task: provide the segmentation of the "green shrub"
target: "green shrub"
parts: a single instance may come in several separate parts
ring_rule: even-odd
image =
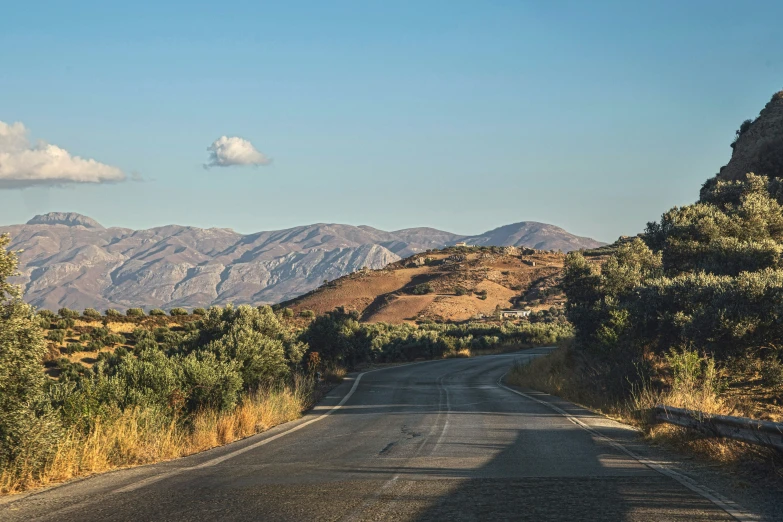
[[[145,316],[144,311],[142,308],[130,308],[126,310],[126,316],[128,317],[132,317],[136,318]]]
[[[427,294],[433,292],[432,286],[428,283],[422,283],[415,285],[411,291],[412,294],[417,295],[422,295]]]
[[[56,343],[61,343],[64,341],[66,334],[65,330],[58,329],[54,330],[50,330],[47,334],[46,339],[47,339]]]
[[[33,308],[21,301],[19,288],[7,282],[7,278],[16,273],[17,261],[15,254],[5,250],[11,239],[3,234],[0,238],[0,442],[0,468],[12,474],[24,470],[28,473],[36,473],[44,468],[55,450],[59,435],[59,422],[46,406],[45,390],[46,378],[42,370],[42,361],[48,350],[43,331],[37,324]]]
[[[80,315],[77,311],[68,309],[69,308],[64,307],[58,310],[58,315],[64,319],[75,319],[79,317]]]
[[[138,343],[145,339],[154,340],[156,335],[151,331],[145,328],[135,328],[131,335],[134,341],[134,342]]]
[[[458,296],[462,296],[466,295],[470,293],[469,290],[461,286],[456,286],[454,289],[455,294]]]
[[[764,360],[762,364],[760,373],[764,384],[773,388],[783,388],[783,365],[777,357],[773,356]]]
[[[47,309],[41,309],[36,311],[36,313],[38,316],[46,318],[51,320],[55,318],[56,314],[53,312]]]
[[[122,335],[114,333],[111,333],[103,339],[104,346],[112,346],[126,343],[125,342],[125,337]]]
[[[88,333],[82,333],[79,338],[80,341],[84,342],[88,342],[92,340],[92,336]]]
[[[312,318],[316,315],[314,311],[306,309],[307,310],[304,310],[300,311],[299,315],[304,318]]]
[[[188,311],[183,308],[181,308],[177,307],[179,308],[174,308],[170,310],[170,315],[173,316],[184,316],[188,315]]]
[[[86,308],[83,313],[82,315],[86,318],[91,319],[101,319],[102,315],[98,311],[93,308]]]
[[[98,327],[93,329],[90,334],[93,340],[102,340],[109,336],[111,332],[107,327]]]
[[[93,340],[88,343],[85,348],[85,351],[95,352],[99,352],[100,350],[106,346],[106,344],[101,340]]]
[[[294,316],[294,312],[291,308],[286,307],[282,309],[281,313],[283,317],[288,318],[293,318]]]
[[[205,308],[199,307],[197,308],[195,308],[192,312],[193,315],[201,316],[206,315],[207,312]]]
[[[72,354],[83,350],[82,344],[74,342],[69,342],[65,347],[60,349],[61,353],[68,354]]]
[[[123,316],[122,315],[118,310],[109,308],[105,312],[105,316],[108,317],[114,318],[119,317]]]
[[[167,315],[165,311],[161,309],[157,308],[150,310],[149,315],[152,316],[163,316]]]
[[[68,319],[62,319],[56,322],[54,325],[55,328],[58,329],[66,330],[75,326],[75,320],[71,318],[66,318]]]

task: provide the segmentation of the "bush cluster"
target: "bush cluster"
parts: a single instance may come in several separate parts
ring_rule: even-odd
[[[360,323],[358,313],[340,308],[316,317],[301,336],[312,352],[317,352],[325,363],[351,367],[366,362],[410,361],[419,358],[436,358],[455,353],[466,348],[474,350],[493,349],[505,344],[520,344],[543,345],[553,344],[572,335],[572,327],[564,321],[544,321],[544,315],[539,316],[542,322],[524,322],[518,325],[510,322],[499,325],[483,323],[448,324],[428,323],[415,326],[407,324],[395,325],[383,323]]]
[[[697,203],[665,212],[659,222],[649,223],[643,235],[621,245],[601,268],[578,253],[567,256],[563,287],[568,298],[567,316],[576,329],[578,346],[609,359],[641,362],[645,353],[654,352],[663,355],[673,347],[707,354],[719,361],[745,356],[761,346],[778,346],[783,332],[783,264],[783,181],[749,174],[741,181],[707,181]]]

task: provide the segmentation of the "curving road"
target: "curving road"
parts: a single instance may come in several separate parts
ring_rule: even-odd
[[[0,505],[0,519],[10,521],[174,520],[179,521],[235,520],[655,520],[731,520],[732,503],[692,483],[687,488],[676,473],[654,462],[642,463],[627,452],[634,437],[630,429],[543,394],[518,394],[497,382],[514,361],[536,356],[536,350],[513,354],[427,362],[369,372],[340,384],[315,410],[300,420],[230,445],[176,461],[114,472],[61,486]]]

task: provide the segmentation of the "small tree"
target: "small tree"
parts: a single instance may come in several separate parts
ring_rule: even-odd
[[[422,295],[430,293],[434,291],[429,283],[422,283],[414,286],[411,292],[415,295]]]
[[[142,317],[145,315],[143,309],[141,308],[129,308],[126,312],[126,316],[135,318]]]
[[[64,340],[66,335],[66,331],[61,329],[50,330],[47,334],[47,339],[56,343],[62,343]]]
[[[173,316],[184,316],[188,315],[188,311],[183,308],[181,308],[177,307],[170,310],[170,315]]]
[[[64,319],[73,319],[78,318],[80,314],[77,311],[69,309],[65,307],[58,309],[58,315]]]
[[[92,308],[86,308],[83,313],[83,317],[90,319],[101,319],[101,314],[96,309]]]
[[[198,316],[202,316],[206,315],[207,312],[205,308],[199,307],[197,308],[195,308],[192,312],[192,314]]]
[[[107,309],[105,312],[106,317],[112,318],[121,317],[122,315],[120,312],[115,309]]]
[[[7,278],[16,274],[17,260],[15,253],[5,250],[11,239],[5,234],[0,239],[0,468],[13,474],[18,472],[35,473],[44,468],[55,446],[57,425],[56,419],[46,414],[43,407],[45,382],[46,378],[42,370],[42,360],[48,352],[42,329],[37,325],[32,307],[22,302],[19,288],[7,282]]]
[[[149,315],[152,316],[164,316],[167,314],[164,310],[157,308],[150,310]]]

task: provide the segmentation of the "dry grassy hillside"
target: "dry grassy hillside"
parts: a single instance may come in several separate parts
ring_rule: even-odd
[[[362,270],[330,282],[307,294],[283,304],[298,313],[310,310],[319,314],[343,305],[346,309],[359,311],[363,321],[396,323],[426,319],[437,321],[462,321],[483,315],[491,315],[498,308],[530,308],[534,310],[562,305],[562,294],[554,288],[562,270],[564,255],[560,253],[510,247],[452,247],[418,254],[378,270]]]

